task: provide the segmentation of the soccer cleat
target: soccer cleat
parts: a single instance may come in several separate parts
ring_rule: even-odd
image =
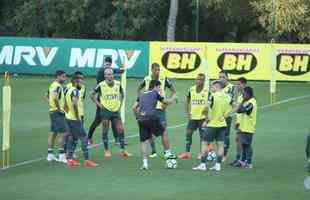
[[[126,150],[124,150],[120,152],[120,156],[125,157],[129,157],[133,155],[131,154]]]
[[[167,151],[165,152],[164,153],[164,158],[167,159],[175,159],[178,157],[171,151]]]
[[[158,156],[156,152],[155,152],[152,153],[148,156],[151,158],[159,157]]]
[[[110,150],[105,150],[104,153],[104,157],[106,157],[107,158],[112,156],[112,154]]]
[[[147,165],[142,165],[140,168],[140,170],[148,170],[149,169]]]
[[[76,166],[80,165],[76,160],[72,159],[68,159],[67,162],[67,166],[71,168]]]
[[[59,154],[58,162],[65,163],[67,163],[66,155],[64,154]]]
[[[253,169],[253,164],[247,164],[247,163],[242,167],[245,169]]]
[[[217,171],[221,171],[221,164],[219,163],[215,163],[215,165],[209,169],[212,170]]]
[[[58,161],[57,157],[53,154],[48,154],[47,159],[48,162],[54,161]]]
[[[189,152],[183,152],[179,154],[178,157],[180,159],[187,159],[191,158],[191,153]]]
[[[89,168],[96,167],[100,165],[90,160],[85,160],[83,166],[84,164],[84,167]]]
[[[205,163],[200,163],[199,165],[193,168],[192,169],[196,171],[207,171],[207,167]]]

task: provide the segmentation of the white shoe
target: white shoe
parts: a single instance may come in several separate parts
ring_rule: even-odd
[[[200,163],[198,166],[193,168],[193,170],[202,171],[207,171],[207,167],[205,163]]]
[[[48,162],[54,161],[58,161],[57,157],[53,154],[48,154],[46,159],[47,159]]]
[[[59,157],[58,161],[63,163],[67,163],[67,160],[65,154],[60,154]]]
[[[212,170],[217,171],[221,171],[221,164],[219,163],[215,163],[215,165],[209,169]]]
[[[148,170],[149,169],[147,165],[142,165],[140,168],[140,170]]]

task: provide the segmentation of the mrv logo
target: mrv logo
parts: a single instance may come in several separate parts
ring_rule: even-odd
[[[57,58],[57,54],[60,50],[59,51],[59,47],[21,46],[5,45],[0,50],[0,65],[12,65],[45,66],[50,66],[54,61],[59,65],[63,67],[78,67],[82,68],[86,67],[93,68],[93,67],[98,68],[102,67],[104,60],[107,56],[111,57],[113,62],[113,67],[120,67],[115,63],[126,63],[126,67],[129,69],[133,67],[142,51],[138,50],[134,50],[112,49],[101,49],[89,48],[85,49],[77,48],[70,48],[70,54],[66,55],[63,51]]]
[[[199,67],[201,63],[201,59],[199,55],[195,52],[179,52],[167,51],[162,57],[162,63],[165,68],[170,71],[176,73],[186,73],[191,72],[195,70]]]
[[[287,75],[296,76],[304,74],[310,71],[310,64],[309,55],[305,54],[279,54],[277,57],[277,71],[278,71],[283,74]]]
[[[255,56],[251,53],[222,53],[218,58],[217,63],[220,69],[224,70],[229,73],[232,74],[244,74],[249,72],[255,69],[257,65],[257,60]]]

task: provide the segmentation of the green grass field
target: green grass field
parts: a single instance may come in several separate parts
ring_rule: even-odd
[[[303,181],[307,174],[305,169],[306,163],[304,152],[306,134],[309,130],[310,97],[298,98],[305,95],[309,95],[309,83],[279,83],[277,97],[278,101],[290,99],[277,105],[261,107],[269,103],[269,86],[267,82],[249,82],[254,88],[260,108],[258,113],[257,132],[254,139],[254,170],[243,170],[232,168],[226,162],[221,173],[207,172],[193,172],[191,168],[199,162],[195,159],[178,161],[178,169],[174,170],[164,169],[164,161],[159,158],[150,160],[151,171],[138,171],[140,164],[139,145],[137,126],[130,108],[136,97],[136,90],[139,80],[129,78],[127,86],[127,102],[126,133],[129,144],[128,149],[134,156],[130,158],[122,158],[117,155],[118,147],[112,147],[113,157],[109,159],[103,158],[103,146],[90,150],[90,157],[99,162],[100,167],[93,169],[86,169],[82,167],[71,169],[60,163],[48,163],[45,159],[47,151],[47,135],[49,127],[48,107],[42,97],[52,79],[48,77],[19,76],[12,79],[13,100],[12,135],[12,165],[18,165],[9,169],[0,171],[0,200],[18,200],[27,199],[31,200],[54,199],[100,199],[105,200],[122,199],[143,200],[141,199],[157,200],[189,200],[211,199],[216,200],[238,200],[242,199],[255,200],[305,200],[310,198],[310,191],[304,190]],[[179,102],[169,107],[167,113],[170,139],[174,150],[178,152],[184,151],[185,141],[185,126],[186,120],[183,100],[189,87],[194,81],[173,81],[178,91]],[[88,97],[86,104],[86,129],[89,125],[93,118],[95,107]],[[198,135],[194,135],[193,155],[198,154]],[[86,80],[88,89],[92,88],[95,81],[92,77]],[[98,128],[95,134],[96,143],[100,142],[101,128]],[[234,159],[235,149],[234,143],[231,149],[230,160]],[[158,150],[162,150],[159,139],[157,145]],[[233,142],[235,133],[231,132],[231,139]],[[2,126],[2,114],[0,120]],[[3,77],[0,82],[3,84]]]

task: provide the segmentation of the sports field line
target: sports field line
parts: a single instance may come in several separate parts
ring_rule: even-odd
[[[308,98],[310,97],[310,95],[304,95],[302,96],[294,97],[283,100],[270,104],[264,105],[259,107],[259,109],[264,109],[279,105],[288,103],[294,101],[303,99]],[[15,164],[5,168],[1,168],[0,171],[2,171],[14,168],[21,166],[26,165],[40,161],[46,159],[46,157],[41,157],[39,158],[33,159],[25,161],[18,163]],[[188,123],[180,123],[182,124],[172,125],[174,126],[169,126],[168,129],[173,129],[182,127],[186,125]],[[126,137],[127,139],[132,138],[138,137],[139,135],[137,134],[133,134],[135,135],[130,135]],[[89,147],[92,148],[96,148],[102,145],[102,143],[100,143]]]

